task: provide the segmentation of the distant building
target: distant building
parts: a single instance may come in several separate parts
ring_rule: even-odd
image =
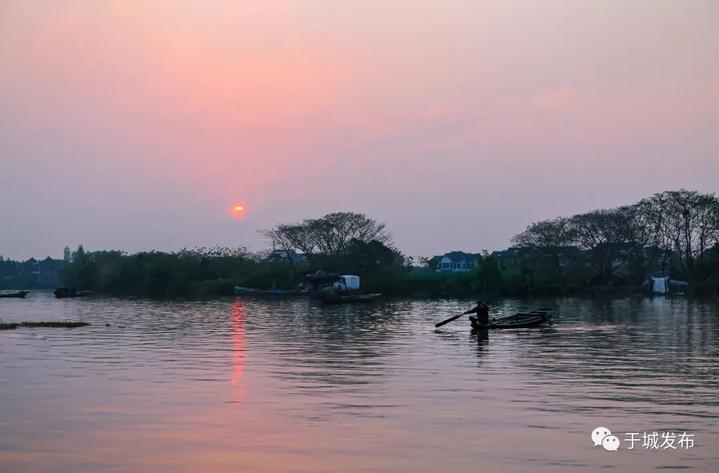
[[[499,264],[500,268],[503,270],[510,270],[521,266],[524,258],[528,251],[524,248],[511,247],[506,250],[494,251],[490,255],[495,258]]]
[[[25,261],[18,264],[17,270],[17,274],[20,280],[25,281],[32,283],[36,283],[38,278],[37,277],[39,270],[38,263],[36,259],[31,257],[31,258]]]
[[[468,272],[479,266],[481,259],[481,255],[479,254],[466,253],[461,251],[453,251],[443,255],[433,257],[429,262],[430,268],[437,272]]]
[[[37,281],[40,285],[52,287],[59,286],[61,273],[66,263],[62,260],[54,259],[48,257],[37,263]]]
[[[64,249],[63,258],[66,264],[71,262],[72,254],[70,249],[67,245]]]
[[[17,264],[17,278],[20,283],[29,287],[55,287],[59,285],[61,272],[65,265],[65,261],[48,257],[43,260],[39,261],[33,258]]]

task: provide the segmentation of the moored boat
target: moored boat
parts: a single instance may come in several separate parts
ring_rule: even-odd
[[[82,297],[91,295],[93,291],[87,290],[77,290],[70,288],[57,288],[54,292],[55,298],[63,298]]]
[[[304,296],[311,295],[310,291],[304,288],[291,290],[275,289],[261,289],[238,286],[233,287],[233,293],[236,295],[246,295],[269,296]]]
[[[552,319],[552,310],[544,308],[526,313],[518,313],[510,316],[499,318],[495,318],[490,320],[488,327],[484,327],[478,324],[475,317],[470,317],[470,322],[473,330],[492,329],[530,328],[535,327],[541,327],[551,325]]]
[[[0,298],[25,298],[28,293],[29,295],[29,291],[16,291],[18,292],[8,293],[4,293],[0,294]]]
[[[343,294],[335,292],[330,288],[325,288],[329,290],[323,290],[317,295],[323,303],[347,303],[370,302],[377,299],[382,295],[379,293],[373,293],[365,294],[361,293],[349,294]]]
[[[306,279],[313,289],[318,299],[323,302],[332,304],[370,302],[377,299],[382,295],[379,293],[364,293],[360,288],[360,276],[348,274],[326,273],[319,271],[315,273],[307,275]]]

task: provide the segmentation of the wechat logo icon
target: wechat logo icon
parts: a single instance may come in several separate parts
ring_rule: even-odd
[[[591,439],[595,447],[600,446],[607,451],[617,451],[620,445],[620,441],[618,437],[614,436],[608,428],[600,426],[594,429],[591,433]]]

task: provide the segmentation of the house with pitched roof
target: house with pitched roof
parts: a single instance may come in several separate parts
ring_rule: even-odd
[[[478,267],[481,260],[481,254],[468,253],[461,251],[452,251],[440,256],[436,256],[430,259],[429,263],[430,269],[431,269],[437,272],[468,272]]]

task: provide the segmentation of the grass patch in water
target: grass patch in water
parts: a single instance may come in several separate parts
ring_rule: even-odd
[[[91,324],[84,322],[78,322],[64,321],[46,322],[40,321],[42,322],[32,322],[10,323],[0,323],[0,330],[9,330],[16,329],[20,327],[41,328],[74,328],[87,326]]]

